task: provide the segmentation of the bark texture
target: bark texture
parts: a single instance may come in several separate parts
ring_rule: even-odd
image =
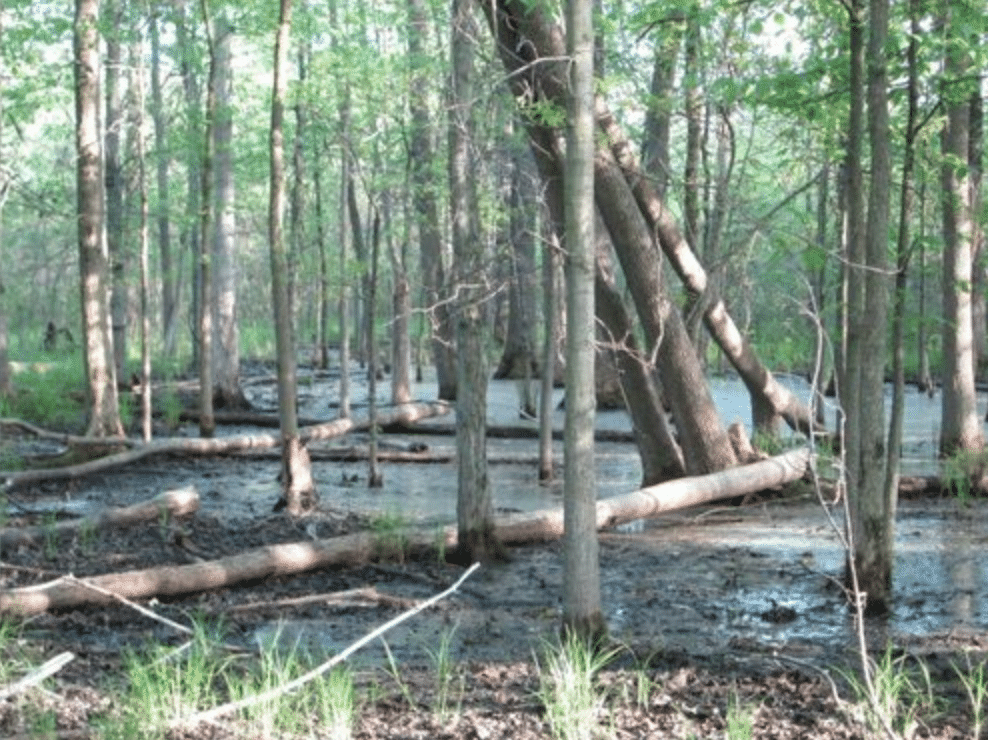
[[[488,473],[486,440],[488,367],[486,356],[483,305],[487,279],[483,244],[477,232],[476,200],[471,177],[471,152],[473,127],[473,40],[476,36],[471,0],[453,0],[451,44],[452,70],[448,131],[450,203],[455,269],[457,277],[455,315],[457,350],[456,357],[457,377],[456,430],[458,469],[457,517],[459,537],[457,559],[463,562],[489,561],[502,556],[500,546],[493,537],[493,503]]]
[[[123,430],[119,413],[109,306],[109,266],[104,237],[103,167],[99,128],[99,0],[77,0],[74,29],[78,239],[81,305],[89,407],[88,436],[101,437],[123,436]]]
[[[566,147],[564,182],[566,305],[566,410],[564,434],[564,555],[563,624],[566,629],[584,638],[596,640],[607,632],[601,605],[599,547],[595,526],[596,478],[594,459],[596,326],[594,292],[595,250],[594,164],[595,132],[593,116],[594,52],[592,0],[569,0],[566,5],[568,76]]]
[[[282,0],[276,40],[270,135],[270,152],[271,158],[269,210],[268,217],[273,300],[278,364],[278,397],[281,426],[283,495],[285,507],[290,515],[297,516],[311,510],[318,502],[311,474],[311,463],[299,434],[297,411],[296,359],[288,280],[288,261],[283,225],[285,197],[284,136],[283,130],[285,93],[287,88],[287,60],[291,20],[291,0]]]

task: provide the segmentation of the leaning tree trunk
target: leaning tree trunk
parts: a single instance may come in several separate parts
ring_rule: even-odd
[[[645,332],[648,350],[656,353],[660,380],[670,403],[689,473],[698,474],[735,465],[736,459],[726,431],[719,417],[694,348],[688,338],[682,318],[668,293],[655,241],[623,174],[607,147],[598,147],[595,159],[596,204],[606,223],[617,252]],[[518,0],[504,0],[498,4],[499,12],[488,17],[498,42],[498,50],[511,77],[513,88],[520,99],[527,99],[534,89],[552,91],[559,100],[565,100],[567,87],[564,61],[550,61],[531,68],[524,74],[514,74],[527,64],[513,51],[535,42],[539,52],[556,60],[566,59],[561,29],[546,22],[541,11],[528,12]],[[527,125],[534,155],[549,190],[559,186],[562,156],[559,150],[558,132],[530,121]],[[537,75],[537,79],[529,79],[528,74]]]
[[[90,416],[87,435],[97,437],[123,436],[123,431],[119,411],[109,310],[109,269],[103,243],[104,218],[102,164],[99,129],[99,0],[77,0],[74,29],[77,177],[77,211],[81,305]]]
[[[615,348],[621,384],[641,460],[643,486],[653,485],[666,480],[684,476],[686,472],[684,456],[669,427],[661,401],[660,392],[654,383],[652,361],[639,349],[632,322],[616,285],[609,263],[610,241],[598,237],[598,244],[595,277],[596,312]]]
[[[663,252],[691,294],[707,296],[704,319],[706,327],[746,384],[755,405],[768,405],[794,428],[807,433],[814,429],[810,410],[786,388],[777,382],[760,361],[727,312],[725,303],[710,283],[703,268],[681,234],[671,215],[649,179],[642,173],[631,145],[602,99],[596,100],[597,124],[602,131],[601,141],[609,144],[611,154],[620,166],[651,232],[656,235]],[[519,0],[499,0],[495,5],[485,6],[513,89],[522,101],[529,99],[535,92],[559,106],[563,105],[567,89],[565,76],[558,72],[559,62],[549,61],[565,59],[564,41],[560,28],[548,22],[543,12],[529,9],[529,4]],[[535,57],[541,59],[538,65],[530,64]]]
[[[278,395],[282,445],[282,482],[285,507],[290,515],[298,516],[314,508],[317,501],[308,452],[300,440],[296,405],[297,397],[295,349],[288,286],[288,261],[283,226],[285,194],[284,137],[283,127],[285,94],[287,87],[287,59],[291,20],[291,0],[281,0],[279,22],[276,36],[270,136],[270,162],[269,238],[272,275],[272,289],[278,364]]]

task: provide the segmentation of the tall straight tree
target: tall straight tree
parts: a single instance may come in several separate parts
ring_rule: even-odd
[[[596,529],[596,493],[594,459],[595,394],[595,303],[594,299],[595,243],[594,158],[595,144],[594,97],[594,41],[592,0],[568,0],[566,7],[567,50],[570,61],[565,174],[565,261],[567,318],[566,327],[566,408],[564,438],[564,627],[575,634],[594,640],[607,632],[601,607],[599,558],[599,546]]]
[[[216,42],[212,32],[207,0],[202,0],[201,7],[209,58],[209,68],[201,176],[201,199],[198,265],[198,307],[197,324],[198,328],[199,394],[199,428],[201,437],[211,437],[215,431],[213,395],[214,364],[213,343],[213,269],[212,248],[213,228],[216,205],[213,198],[215,141],[213,135],[216,113],[216,79],[218,68]]]
[[[5,297],[5,289],[3,281],[2,271],[0,271],[0,400],[12,392],[11,377],[7,347],[8,337]],[[5,71],[2,57],[0,57],[0,256],[3,252],[3,227],[3,207],[5,203],[8,185],[7,177],[3,165],[3,86]],[[0,0],[0,43],[3,38],[3,32],[4,2]]]
[[[245,409],[250,407],[241,387],[240,376],[239,331],[237,316],[237,253],[234,169],[234,146],[232,40],[234,31],[226,8],[218,14],[215,25],[216,69],[213,79],[215,100],[212,129],[213,145],[213,172],[215,188],[215,213],[212,246],[214,352],[213,403],[221,409]]]
[[[457,279],[455,315],[457,347],[457,394],[456,411],[458,478],[457,518],[458,522],[458,557],[468,562],[486,561],[502,554],[493,534],[494,524],[493,505],[487,467],[486,433],[487,380],[488,376],[483,315],[485,254],[482,241],[477,233],[476,197],[471,176],[471,151],[473,124],[471,112],[473,101],[473,40],[476,36],[471,0],[453,0],[451,46],[452,68],[448,132],[449,154],[449,173],[454,261]]]
[[[409,153],[415,222],[419,237],[421,272],[427,312],[431,318],[432,352],[437,374],[439,399],[452,400],[456,397],[456,370],[447,305],[441,300],[446,274],[443,258],[442,235],[440,231],[439,205],[437,197],[438,187],[434,171],[435,165],[434,128],[428,102],[428,81],[432,76],[424,43],[428,35],[428,18],[424,0],[408,0],[409,111],[410,115]]]
[[[296,403],[297,399],[296,366],[291,306],[289,295],[287,249],[283,226],[286,195],[284,148],[284,111],[287,86],[288,48],[291,26],[292,0],[281,0],[275,47],[270,134],[269,240],[272,281],[272,293],[277,351],[279,413],[282,447],[282,470],[283,502],[289,514],[296,516],[303,514],[316,505],[316,493],[311,474],[311,460],[300,439]]]
[[[99,0],[76,0],[74,25],[74,54],[77,173],[77,212],[80,284],[85,366],[88,384],[89,419],[87,435],[97,437],[123,436],[123,431],[119,411],[109,310],[109,268],[104,233],[103,168],[99,126]]]
[[[124,178],[121,154],[121,142],[124,125],[122,94],[122,60],[123,6],[120,0],[109,0],[103,8],[108,21],[109,31],[106,36],[106,53],[104,79],[105,107],[105,154],[104,171],[106,214],[106,238],[111,280],[111,323],[113,336],[115,369],[118,377],[126,377],[127,337],[127,308],[126,255],[124,235]]]
[[[848,467],[856,466],[848,489],[854,550],[853,554],[858,588],[867,594],[866,608],[869,613],[885,613],[890,605],[896,492],[886,492],[886,440],[884,400],[884,376],[887,339],[888,243],[890,215],[891,165],[888,100],[887,44],[889,24],[889,0],[870,0],[868,15],[868,39],[865,58],[867,74],[864,91],[852,90],[852,96],[865,95],[867,104],[867,126],[871,157],[871,175],[868,193],[862,260],[852,260],[849,266],[860,294],[854,302],[864,312],[850,318],[850,335],[857,352],[854,364],[848,366],[848,380],[857,390],[857,403],[851,407],[845,404],[843,413],[849,419],[856,415],[855,436],[847,439]]]
[[[154,8],[149,19],[151,42],[151,103],[154,131],[157,206],[155,217],[157,222],[157,234],[161,275],[161,324],[164,355],[169,359],[175,354],[177,304],[177,277],[173,262],[169,208],[169,157],[166,139],[167,120],[161,76],[161,49],[159,25],[159,8]]]
[[[973,278],[973,228],[969,160],[970,116],[970,74],[969,41],[964,32],[969,23],[963,3],[951,2],[944,8],[946,36],[943,96],[946,102],[946,119],[942,136],[943,158],[942,170],[944,261],[943,302],[943,343],[944,367],[940,453],[946,456],[959,451],[978,452],[984,445],[981,421],[976,409],[974,348],[971,287]]]

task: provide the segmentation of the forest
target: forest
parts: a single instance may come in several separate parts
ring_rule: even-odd
[[[925,488],[968,497],[988,492],[981,391],[988,378],[988,273],[983,122],[988,16],[975,0],[815,0],[792,2],[542,0],[229,3],[225,0],[80,0],[48,3],[0,0],[0,617],[40,618],[56,633],[69,613],[89,614],[88,635],[139,610],[162,634],[196,597],[205,608],[191,620],[192,661],[217,648],[200,618],[250,608],[236,628],[263,631],[270,610],[304,613],[314,590],[344,593],[342,610],[460,609],[425,600],[424,582],[450,599],[498,600],[498,590],[538,591],[562,636],[537,669],[583,654],[591,683],[621,660],[667,678],[672,664],[644,660],[665,637],[635,635],[626,650],[602,647],[615,633],[614,583],[636,593],[648,556],[612,533],[713,502],[812,498],[845,553],[828,573],[854,623],[855,676],[838,685],[789,666],[749,691],[770,694],[788,680],[816,681],[815,725],[782,736],[909,735],[880,692],[882,662],[867,620],[902,617],[897,521],[918,515],[900,507],[906,397],[924,393],[938,405],[935,447],[941,474]],[[442,521],[424,523],[339,505],[424,476],[451,494]],[[219,662],[210,683],[243,681],[154,726],[170,734],[225,714],[241,717],[222,730],[239,737],[251,678]],[[971,702],[938,718],[937,733],[981,726],[984,668],[952,672]],[[617,495],[597,495],[602,451],[619,446],[638,478]],[[505,469],[516,467],[557,498],[547,507],[505,505]],[[724,713],[661,726],[671,737],[731,731],[729,685],[713,683]],[[29,711],[4,705],[14,676],[0,669],[0,729],[33,737]],[[726,419],[712,392],[715,382],[732,382],[748,397],[751,419]],[[545,676],[510,677],[538,684],[545,733],[568,737]],[[709,566],[735,584],[732,555],[712,559],[694,542],[684,568]],[[342,681],[363,680],[338,669],[339,656],[326,662],[307,654],[294,668]],[[625,730],[651,733],[649,709],[690,700],[648,695]],[[1,621],[0,652],[17,665],[37,662],[33,653],[15,655]],[[224,496],[260,485],[266,510]],[[789,606],[751,612],[771,624],[790,622]],[[406,580],[420,589],[394,594],[365,585]],[[415,707],[385,641],[390,679]],[[366,719],[357,737],[399,737]],[[517,559],[539,563],[536,582],[518,575]],[[862,708],[855,719],[839,694],[854,690]],[[441,652],[453,637],[435,625],[439,676]],[[838,707],[848,721],[838,729],[821,724]],[[690,670],[718,670],[688,650]],[[261,683],[303,680],[260,670]],[[795,539],[812,537],[791,508]],[[146,612],[160,598],[169,616]]]

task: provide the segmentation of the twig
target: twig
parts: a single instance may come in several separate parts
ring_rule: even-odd
[[[382,593],[372,587],[365,587],[338,592],[306,595],[306,596],[269,601],[239,604],[230,607],[227,611],[241,611],[268,608],[303,606],[310,604],[343,605],[358,605],[361,601],[371,604],[378,605],[382,604],[407,609],[416,606],[418,602]]]
[[[222,716],[249,706],[276,698],[305,684],[327,672],[364,646],[399,624],[438,602],[457,590],[462,583],[479,567],[480,563],[474,563],[452,586],[377,628],[342,651],[332,658],[288,683],[270,690],[236,701],[227,703],[206,711],[197,713],[183,721],[173,722],[173,726],[187,723],[194,724],[202,722],[211,722]]]
[[[65,580],[113,599],[127,606],[152,619],[160,622],[182,633],[191,635],[194,634],[194,630],[155,613],[155,612],[125,598],[116,593],[93,584],[69,574],[64,577]]]
[[[76,657],[72,652],[64,652],[49,660],[20,679],[0,689],[0,700],[19,694],[36,685],[60,670]]]
[[[135,610],[145,616],[161,623],[183,634],[195,635],[194,629],[187,627],[136,603],[114,592],[70,575],[63,576],[65,580],[113,599]],[[242,647],[224,643],[220,643],[221,647],[229,651],[242,653],[250,651]]]

